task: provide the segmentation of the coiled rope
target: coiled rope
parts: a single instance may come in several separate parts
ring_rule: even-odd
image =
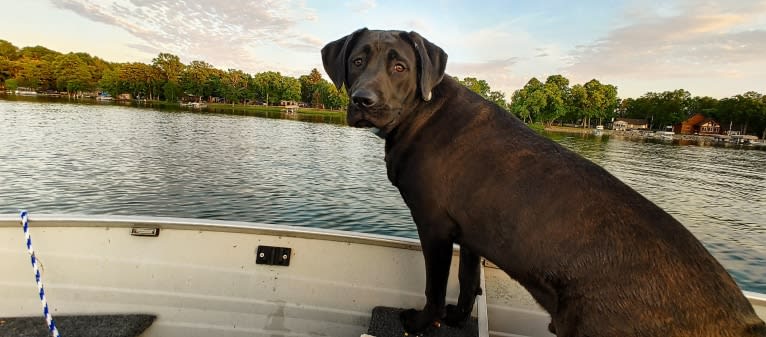
[[[43,313],[47,323],[50,332],[53,337],[61,337],[56,327],[55,322],[50,312],[44,290],[38,262],[35,255],[32,244],[28,221],[28,212],[24,209],[20,214],[26,241],[27,250],[31,257],[31,261],[35,276],[36,281],[39,291],[39,295],[43,309]]]

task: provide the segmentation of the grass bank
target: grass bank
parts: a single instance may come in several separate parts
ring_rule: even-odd
[[[283,107],[277,106],[268,106],[233,104],[211,103],[203,111],[219,113],[254,116],[279,119],[289,119],[312,122],[317,122],[339,124],[345,124],[346,118],[346,112],[342,110],[333,110],[309,108],[299,108],[297,112],[291,113],[287,113]]]

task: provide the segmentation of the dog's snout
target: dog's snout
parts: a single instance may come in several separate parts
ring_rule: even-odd
[[[362,107],[369,108],[377,104],[378,102],[378,96],[373,92],[369,90],[364,89],[360,89],[353,92],[351,96],[352,102],[357,105]]]

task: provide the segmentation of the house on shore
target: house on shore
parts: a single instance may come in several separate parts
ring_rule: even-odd
[[[290,114],[295,113],[298,111],[299,106],[299,102],[293,101],[288,101],[282,100],[279,105],[283,108],[282,111]]]
[[[706,117],[703,115],[698,113],[693,115],[686,120],[674,126],[674,132],[682,134],[693,134],[706,135],[721,134],[721,124],[711,118]]]
[[[619,118],[618,118],[613,122],[613,129],[616,131],[642,130],[648,129],[648,122],[644,119]]]

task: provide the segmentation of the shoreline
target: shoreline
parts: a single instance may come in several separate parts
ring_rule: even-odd
[[[159,101],[101,101],[94,98],[75,98],[47,96],[48,95],[28,96],[10,95],[0,92],[0,100],[28,102],[52,102],[64,104],[77,104],[127,106],[137,108],[148,108],[183,112],[212,113],[292,120],[306,122],[345,125],[345,110],[331,110],[311,108],[301,108],[295,112],[286,112],[283,106],[271,106],[217,103],[207,103],[205,107],[198,108],[194,107],[182,106],[178,103]],[[766,142],[762,140],[747,143],[739,142],[733,142],[722,137],[717,137],[710,135],[689,135],[675,134],[671,137],[661,137],[652,131],[617,131],[609,129],[602,130],[598,135],[594,133],[595,129],[589,128],[561,126],[545,126],[542,131],[555,133],[576,134],[586,137],[613,137],[631,141],[665,143],[679,145],[712,146],[766,150]]]
[[[594,137],[600,137],[605,136],[634,141],[645,142],[647,141],[669,143],[683,145],[710,146],[735,147],[754,148],[766,149],[766,142],[761,139],[754,141],[746,141],[740,138],[733,139],[728,136],[718,135],[673,134],[672,136],[662,136],[657,134],[653,131],[643,130],[619,131],[606,129],[601,131],[601,134],[595,134],[594,129],[556,126],[544,127],[545,132],[566,133],[571,134],[590,135]]]

